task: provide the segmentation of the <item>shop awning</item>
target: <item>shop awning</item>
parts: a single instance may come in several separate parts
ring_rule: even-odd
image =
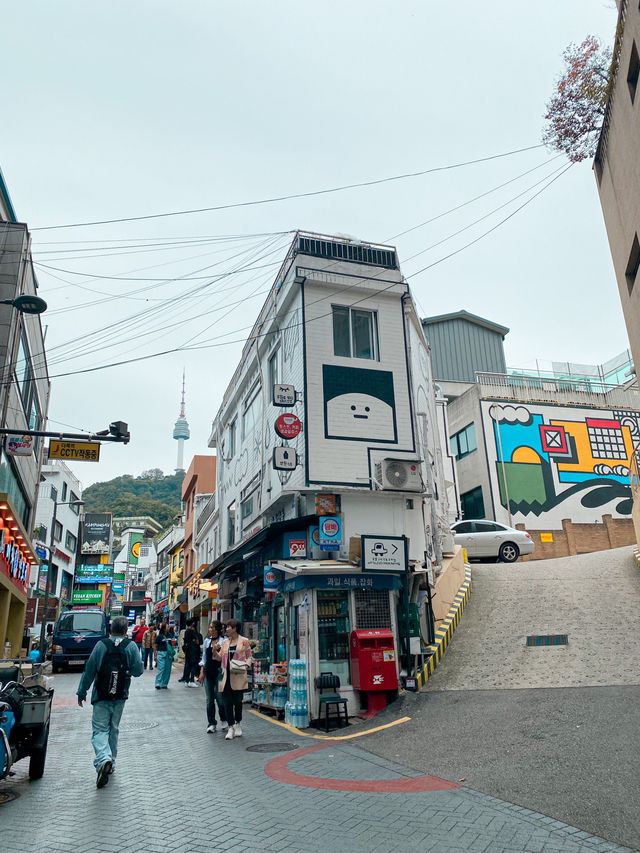
[[[242,565],[244,561],[257,553],[258,546],[276,539],[281,533],[291,530],[303,529],[318,521],[318,516],[314,514],[274,523],[264,528],[234,548],[223,553],[202,572],[201,578],[205,579],[213,576],[223,570],[228,570],[237,565]]]
[[[308,561],[299,560],[295,561],[276,561],[271,563],[273,568],[289,573],[295,574],[308,573],[306,574],[317,573],[322,574],[340,572],[357,573],[361,573],[361,568],[352,564],[333,560],[319,561]]]

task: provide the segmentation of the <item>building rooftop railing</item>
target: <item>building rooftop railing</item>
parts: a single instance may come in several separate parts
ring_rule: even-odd
[[[476,376],[482,395],[513,400],[520,402],[550,402],[593,406],[597,408],[612,407],[626,409],[640,409],[640,394],[637,388],[588,380],[547,378],[534,375],[517,375],[482,372],[477,372]]]

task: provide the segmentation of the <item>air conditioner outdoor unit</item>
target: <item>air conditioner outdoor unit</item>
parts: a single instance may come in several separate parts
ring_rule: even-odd
[[[419,461],[391,459],[385,459],[376,464],[376,480],[379,489],[387,490],[419,492],[423,490],[423,486]]]

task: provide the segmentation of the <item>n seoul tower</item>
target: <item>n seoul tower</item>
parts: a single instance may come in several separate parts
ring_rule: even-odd
[[[173,438],[178,441],[178,448],[176,469],[176,473],[184,471],[183,458],[184,460],[184,442],[191,437],[188,423],[185,416],[185,372],[183,368],[183,375],[181,405],[179,417],[175,424],[173,432]]]

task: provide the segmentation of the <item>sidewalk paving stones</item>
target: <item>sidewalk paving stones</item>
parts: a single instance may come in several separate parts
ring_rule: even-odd
[[[261,718],[246,715],[243,738],[225,742],[222,735],[207,735],[203,695],[171,681],[167,692],[154,692],[150,673],[134,683],[123,717],[116,773],[104,789],[96,790],[90,742],[90,709],[59,702],[53,713],[49,754],[43,780],[29,783],[26,762],[15,764],[16,776],[0,782],[0,791],[14,790],[22,796],[0,807],[2,853],[126,853],[143,849],[148,853],[209,853],[213,848],[235,853],[258,850],[322,853],[335,848],[350,853],[386,853],[402,849],[404,853],[489,851],[496,853],[599,851],[617,853],[626,849],[535,813],[458,785],[447,790],[384,793],[385,784],[414,785],[425,779],[419,772],[362,750],[353,743],[301,740],[296,750],[283,753],[248,752],[248,746],[283,742],[282,730]],[[78,679],[77,674],[56,677],[56,698],[72,698]],[[366,783],[381,790],[361,791],[326,789],[324,785],[331,780]],[[295,777],[288,784],[271,777],[264,770],[275,762]],[[299,787],[295,775],[317,780],[317,787]]]

